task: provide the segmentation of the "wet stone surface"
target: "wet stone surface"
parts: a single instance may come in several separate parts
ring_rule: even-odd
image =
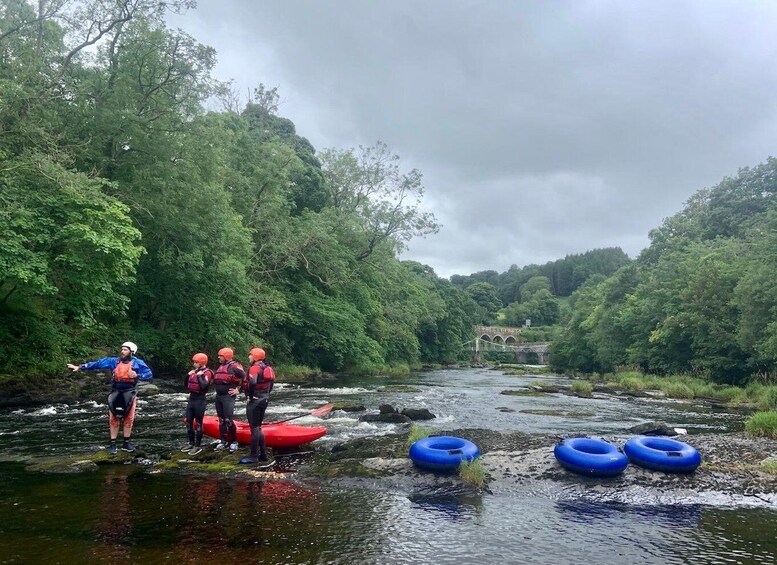
[[[492,492],[513,490],[517,487],[576,495],[623,502],[741,504],[767,506],[777,505],[777,475],[768,473],[760,463],[777,453],[777,441],[761,438],[751,438],[741,433],[683,436],[683,441],[697,448],[703,455],[702,465],[692,474],[672,474],[646,470],[630,463],[622,475],[612,478],[590,478],[571,473],[560,466],[552,453],[557,437],[516,433],[503,434],[487,430],[454,430],[445,433],[475,442],[481,450],[481,462],[488,476],[488,489]],[[394,435],[371,439],[363,439],[338,446],[335,451],[318,459],[317,463],[303,472],[307,475],[323,477],[345,477],[382,478],[389,482],[400,480],[409,483],[460,480],[456,477],[435,474],[416,469],[408,457],[407,435]],[[604,438],[619,446],[624,439]]]

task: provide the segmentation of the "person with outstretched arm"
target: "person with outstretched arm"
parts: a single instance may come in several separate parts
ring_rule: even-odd
[[[108,397],[110,437],[110,443],[108,447],[109,454],[115,455],[117,451],[117,439],[120,425],[123,421],[123,441],[122,450],[132,453],[135,449],[130,440],[135,415],[137,387],[138,380],[147,381],[154,375],[144,361],[134,356],[137,352],[137,344],[128,341],[122,344],[119,357],[107,357],[84,363],[80,365],[68,364],[67,367],[74,372],[107,369],[112,371],[112,390]]]
[[[242,382],[245,377],[245,373],[241,364],[234,360],[234,351],[230,348],[223,348],[218,351],[219,366],[215,372],[213,380],[216,392],[215,404],[219,422],[220,442],[216,445],[215,450],[219,451],[229,448],[230,454],[238,450],[237,435],[237,429],[233,420],[235,403]]]
[[[258,463],[262,466],[270,466],[272,462],[267,454],[265,439],[261,426],[269,401],[269,396],[275,380],[275,375],[274,371],[265,358],[266,354],[263,349],[256,347],[250,350],[249,354],[250,366],[241,387],[247,398],[246,413],[251,432],[250,454],[238,462],[242,464],[251,464]]]
[[[207,367],[208,359],[207,355],[203,353],[195,353],[192,358],[194,369],[189,372],[184,379],[184,386],[189,392],[189,396],[185,415],[187,425],[188,443],[181,448],[182,452],[187,452],[191,455],[196,455],[202,451],[203,421],[207,403],[206,394],[215,374]]]

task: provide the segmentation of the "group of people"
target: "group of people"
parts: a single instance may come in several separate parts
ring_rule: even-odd
[[[188,443],[181,450],[193,455],[202,452],[203,423],[207,404],[207,394],[212,383],[215,389],[215,402],[219,425],[220,440],[215,447],[216,451],[227,450],[232,454],[238,450],[237,428],[233,419],[236,401],[241,391],[247,397],[246,414],[251,434],[249,457],[240,458],[240,463],[267,465],[271,463],[267,453],[265,439],[261,426],[275,379],[275,372],[266,359],[266,353],[262,348],[254,347],[249,352],[249,364],[247,372],[235,358],[233,348],[223,348],[218,351],[218,367],[215,372],[208,368],[208,356],[201,352],[193,355],[192,360],[194,367],[184,378],[184,385],[189,394],[186,411]],[[112,371],[112,389],[108,399],[110,435],[109,454],[116,455],[118,432],[123,422],[123,438],[122,449],[128,452],[136,450],[130,441],[135,414],[137,387],[138,382],[150,380],[154,375],[144,361],[136,357],[137,345],[131,341],[122,344],[119,357],[106,357],[79,365],[67,364],[68,368],[75,372],[91,370],[108,369]]]
[[[195,368],[190,371],[183,382],[190,394],[186,411],[187,430],[189,443],[181,449],[193,455],[202,451],[203,420],[206,408],[206,395],[212,383],[215,389],[215,403],[219,424],[220,440],[214,448],[218,451],[226,449],[233,453],[238,449],[237,428],[233,419],[235,406],[238,395],[243,392],[247,398],[246,415],[251,432],[250,455],[241,459],[240,463],[269,463],[265,440],[261,427],[269,401],[269,396],[275,380],[274,369],[266,362],[266,352],[261,348],[255,347],[250,350],[248,372],[234,357],[234,351],[230,348],[223,348],[218,351],[218,367],[214,373],[207,367],[208,357],[203,353],[197,353],[191,358]]]

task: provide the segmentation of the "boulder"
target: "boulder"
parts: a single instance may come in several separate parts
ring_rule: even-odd
[[[401,411],[401,414],[406,416],[412,420],[416,421],[421,420],[429,420],[434,419],[437,417],[428,410],[429,409],[424,408],[420,409],[414,408],[406,408]]]
[[[674,436],[678,434],[673,428],[662,422],[653,421],[634,426],[628,430],[629,432],[640,435],[659,436]]]
[[[138,382],[138,394],[145,397],[154,396],[160,393],[160,387],[154,384],[146,383],[142,382]]]
[[[409,423],[413,421],[410,418],[402,414],[395,412],[388,413],[372,414],[367,414],[360,417],[358,421],[369,422],[398,423]]]
[[[335,404],[335,410],[341,410],[345,412],[361,412],[366,410],[365,405],[356,405],[342,404],[344,405]]]

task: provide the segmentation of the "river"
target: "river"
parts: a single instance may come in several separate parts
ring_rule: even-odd
[[[729,497],[703,504],[679,499],[670,505],[649,499],[617,501],[606,496],[607,480],[573,489],[564,484],[513,484],[480,493],[456,480],[388,482],[361,478],[309,479],[290,474],[284,480],[246,481],[149,472],[157,458],[186,441],[181,421],[186,394],[165,393],[141,399],[134,440],[149,455],[144,464],[109,466],[93,473],[59,474],[32,473],[24,468],[31,457],[94,451],[105,445],[107,426],[104,406],[93,401],[0,410],[0,563],[60,563],[101,562],[187,563],[216,558],[219,563],[421,563],[438,564],[451,563],[775,563],[777,508],[732,503]],[[428,409],[438,417],[422,425],[440,431],[470,428],[562,435],[579,433],[626,438],[628,427],[649,420],[661,420],[694,434],[742,430],[744,414],[693,403],[647,399],[506,396],[498,393],[537,382],[569,384],[563,377],[507,376],[493,370],[463,369],[419,373],[406,377],[343,379],[330,386],[302,387],[281,384],[274,393],[267,420],[296,415],[328,401],[361,404],[374,413],[380,404]],[[336,411],[323,421],[329,433],[313,445],[319,453],[351,439],[394,433],[400,425],[358,422],[358,414]],[[297,423],[314,424],[322,420],[304,416]]]

